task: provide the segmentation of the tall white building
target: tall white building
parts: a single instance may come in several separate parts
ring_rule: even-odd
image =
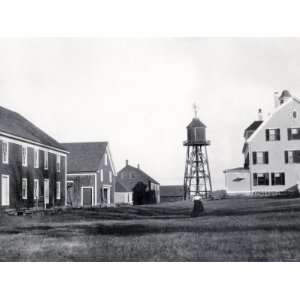
[[[249,194],[257,192],[273,192],[296,191],[300,182],[300,100],[293,96],[285,89],[279,97],[277,92],[274,96],[275,104],[274,112],[264,120],[263,119],[261,110],[259,110],[258,119],[251,124],[244,132],[245,143],[242,151],[245,158],[244,166],[239,168],[225,170],[225,187],[228,194],[245,193]]]

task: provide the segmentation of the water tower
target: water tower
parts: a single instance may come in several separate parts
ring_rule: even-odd
[[[194,200],[194,210],[191,216],[197,216],[204,209],[201,200],[208,199],[211,195],[212,189],[207,150],[207,146],[211,144],[206,138],[206,126],[201,122],[197,116],[198,107],[194,103],[195,116],[191,122],[187,127],[187,140],[183,144],[187,147],[186,160],[184,179],[184,200]]]

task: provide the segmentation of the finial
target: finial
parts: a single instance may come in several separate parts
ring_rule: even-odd
[[[195,118],[197,118],[198,108],[198,104],[197,106],[196,102],[194,102],[193,107],[195,115]]]

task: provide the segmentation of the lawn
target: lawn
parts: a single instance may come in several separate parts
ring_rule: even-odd
[[[189,218],[193,203],[185,202],[164,203],[157,205],[134,207],[91,209],[70,209],[62,211],[54,215],[49,214],[41,216],[9,216],[2,214],[0,218],[0,260],[5,261],[300,261],[300,199],[231,199],[212,201],[205,203],[205,211],[200,218]]]

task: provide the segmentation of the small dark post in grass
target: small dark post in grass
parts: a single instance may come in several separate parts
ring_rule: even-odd
[[[202,202],[199,200],[195,201],[194,200],[194,205],[191,215],[191,217],[199,217],[200,215],[204,210],[204,208]]]
[[[204,207],[200,196],[195,196],[193,200],[194,204],[193,209],[191,215],[191,217],[199,217],[204,210]]]

